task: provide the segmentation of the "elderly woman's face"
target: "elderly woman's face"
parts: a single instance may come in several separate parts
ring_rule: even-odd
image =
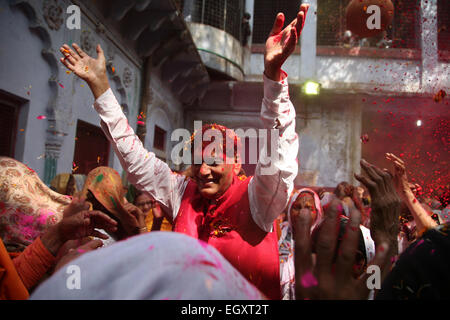
[[[302,192],[296,199],[291,208],[291,213],[290,211],[291,216],[294,215],[299,215],[301,209],[308,209],[311,213],[311,219],[312,223],[314,222],[317,217],[317,208],[315,207],[315,203],[314,198],[312,194],[308,192]]]

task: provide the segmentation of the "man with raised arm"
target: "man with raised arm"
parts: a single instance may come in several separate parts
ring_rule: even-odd
[[[192,179],[173,173],[167,164],[157,159],[153,153],[147,151],[130,126],[108,83],[104,55],[101,47],[97,46],[98,59],[93,59],[82,51],[78,45],[73,44],[74,51],[68,45],[63,45],[60,50],[64,57],[60,60],[67,68],[86,81],[95,97],[94,107],[101,119],[101,127],[110,141],[123,167],[127,171],[129,181],[140,190],[148,193],[158,201],[171,215],[169,219],[173,221],[174,231],[184,233],[204,241],[215,248],[238,270],[263,293],[270,299],[280,299],[280,286],[277,236],[273,226],[275,219],[286,207],[298,169],[296,158],[298,150],[298,137],[295,131],[295,110],[289,98],[288,89],[287,74],[280,68],[294,50],[303,27],[309,5],[302,4],[296,18],[284,28],[284,15],[279,12],[266,43],[264,58],[264,97],[262,103],[261,118],[266,128],[278,134],[270,149],[275,151],[269,158],[264,150],[256,167],[255,176],[240,180],[237,175],[241,166],[239,157],[226,155],[221,159],[226,159],[225,163],[204,161],[203,151],[200,163],[194,163],[192,167]],[[202,128],[202,133],[207,129],[225,132],[227,128],[217,125],[209,125]],[[270,165],[274,170],[266,171],[264,165],[275,159]],[[213,267],[221,268],[220,263]],[[225,150],[225,141],[221,150]]]

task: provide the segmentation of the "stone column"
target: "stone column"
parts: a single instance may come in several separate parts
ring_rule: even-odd
[[[249,23],[250,23],[250,27],[253,35],[253,30],[254,12],[254,0],[245,0],[245,12],[247,12],[251,15]],[[249,39],[248,44],[250,47],[252,43],[252,35]]]
[[[317,12],[317,0],[303,0],[303,3],[309,3],[310,5],[305,24],[301,36],[301,46],[300,69],[300,77],[299,77],[301,81],[308,80],[312,80],[316,79],[316,45],[317,23],[317,15],[313,13]]]
[[[437,1],[421,0],[420,16],[420,20],[422,27],[421,37],[422,59],[422,67],[421,90],[423,92],[431,92],[438,91],[433,87],[439,82],[435,79],[439,77],[438,62],[438,43],[437,20]]]
[[[152,90],[150,86],[151,70],[151,66],[152,64],[149,56],[146,60],[142,69],[143,74],[142,79],[142,91],[140,105],[139,109],[138,114],[140,121],[137,125],[136,133],[139,138],[145,146],[145,139],[147,132],[147,126],[146,128],[147,120],[147,110],[152,101]]]

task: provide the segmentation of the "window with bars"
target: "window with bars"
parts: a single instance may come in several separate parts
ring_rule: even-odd
[[[14,157],[14,149],[15,139],[17,127],[17,108],[8,104],[0,102],[0,156]]]
[[[399,0],[393,1],[395,11],[393,20],[391,25],[387,28],[385,33],[376,37],[360,39],[350,34],[346,28],[345,16],[346,8],[351,0],[318,0],[317,17],[317,46],[337,46],[346,47],[361,46],[385,48],[397,48],[414,49],[419,47],[419,38],[420,33],[419,16],[420,0]]]
[[[155,124],[154,134],[154,138],[153,147],[156,149],[163,151],[165,151],[166,131],[158,126],[156,125]]]
[[[301,0],[275,0],[271,1],[263,0],[255,0],[254,5],[253,30],[252,43],[257,44],[264,44],[273,26],[274,21],[276,16],[278,12],[283,12],[285,16],[285,21],[289,22],[293,20],[296,16],[299,8],[301,4]]]
[[[437,13],[438,33],[438,43],[439,59],[444,60],[450,60],[450,0],[438,0],[437,4],[437,8],[438,14]]]
[[[236,39],[241,40],[241,28],[245,6],[245,0],[177,0],[176,2],[178,7],[183,13],[184,17],[190,21],[201,23],[212,26],[225,31],[235,37]]]
[[[18,129],[19,109],[23,103],[22,101],[6,92],[0,91],[0,156],[15,157],[15,150],[16,138]]]

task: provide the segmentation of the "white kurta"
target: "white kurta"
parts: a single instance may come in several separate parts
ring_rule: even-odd
[[[297,155],[298,151],[298,137],[295,130],[295,109],[289,98],[287,78],[277,83],[264,76],[264,97],[262,102],[261,117],[266,129],[279,129],[279,137],[276,141],[275,154],[270,156],[272,168],[268,174],[263,164],[268,162],[263,149],[254,176],[249,184],[249,200],[252,217],[257,225],[266,232],[272,231],[272,225],[277,216],[286,208],[293,187],[293,183],[298,171]],[[167,164],[157,158],[154,153],[147,151],[129,124],[111,89],[109,89],[94,102],[94,107],[100,116],[102,129],[111,143],[122,166],[127,173],[129,181],[139,189],[150,194],[166,208],[171,213],[174,221],[178,213],[183,195],[188,181],[184,176],[173,173]],[[271,151],[270,143],[264,147]]]

